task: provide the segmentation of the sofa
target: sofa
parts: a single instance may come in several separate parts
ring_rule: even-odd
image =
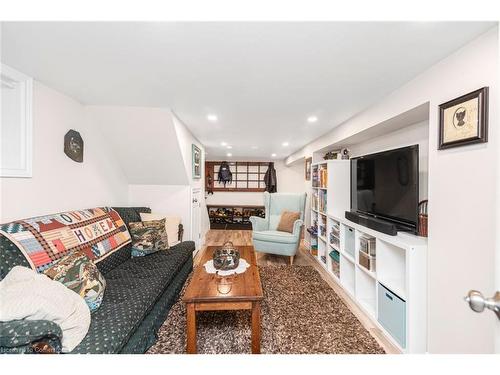
[[[88,353],[96,354],[117,353],[144,353],[156,342],[158,330],[165,320],[172,305],[177,301],[179,293],[193,268],[193,253],[196,245],[191,241],[182,241],[182,226],[179,227],[179,234],[181,242],[165,251],[160,251],[144,257],[131,257],[131,244],[126,245],[96,264],[106,280],[106,288],[103,301],[98,310],[92,313],[89,331],[83,340],[71,353],[79,354]],[[51,348],[58,348],[57,342],[60,329],[52,322],[43,321],[39,322],[13,321],[0,323],[0,353],[36,352],[34,344],[42,342],[49,343]],[[0,280],[2,280],[13,267],[18,265],[30,267],[22,252],[7,238],[0,234]],[[27,322],[38,332],[25,332],[34,342],[19,342],[17,346],[13,346],[4,334],[14,327],[26,330]],[[144,207],[134,208],[112,207],[119,213],[128,228],[129,222],[140,222],[140,213],[150,213],[151,209]]]

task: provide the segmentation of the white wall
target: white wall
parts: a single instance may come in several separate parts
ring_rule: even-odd
[[[1,192],[0,223],[37,215],[54,213],[67,210],[80,209],[101,206],[126,205],[128,201],[128,189],[125,177],[105,139],[87,122],[85,108],[78,102],[62,94],[35,81],[33,96],[33,178],[0,178]],[[65,133],[71,129],[79,131],[84,141],[84,163],[77,163],[68,158],[63,151],[63,141]]]
[[[498,190],[496,175],[498,145],[498,27],[483,35],[440,62],[382,100],[377,104],[352,118],[288,158],[287,163],[292,162],[368,128],[429,101],[429,193],[428,286],[428,350],[432,353],[491,353],[494,349],[495,319],[490,313],[475,314],[463,303],[463,297],[469,289],[477,289],[488,295],[494,295],[494,262],[495,236],[498,227],[495,218],[495,201]],[[476,89],[489,85],[489,143],[438,151],[438,105]]]
[[[129,198],[128,203],[129,206],[143,206],[150,207],[153,213],[162,213],[173,216],[180,216],[184,229],[184,240],[189,239],[190,207],[190,187],[187,185],[128,185],[128,194]]]
[[[189,183],[188,176],[184,167],[184,162],[171,114],[170,109],[158,108],[119,106],[87,106],[86,111],[92,126],[100,131],[105,139],[108,146],[116,156],[130,184],[145,184],[180,185]]]
[[[304,183],[305,179],[304,172],[304,164],[298,163],[290,166],[286,166],[283,161],[275,161],[275,167],[277,176],[278,192],[281,193],[300,193],[305,192],[305,188]],[[213,195],[208,195],[206,201],[207,205],[225,204],[229,205],[233,204],[252,205],[263,205],[263,193],[259,192],[214,192]]]

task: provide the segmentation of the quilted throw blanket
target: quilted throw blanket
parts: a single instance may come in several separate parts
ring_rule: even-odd
[[[26,257],[32,268],[38,272],[42,272],[63,256],[74,250],[81,250],[96,263],[108,256],[131,241],[130,235],[124,222],[116,211],[108,207],[103,207],[55,214],[20,220],[0,225],[0,232],[16,244]]]

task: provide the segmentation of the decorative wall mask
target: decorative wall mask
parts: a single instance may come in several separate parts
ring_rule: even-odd
[[[71,159],[76,162],[83,163],[84,142],[79,132],[73,130],[69,130],[66,134],[64,138],[64,153]]]

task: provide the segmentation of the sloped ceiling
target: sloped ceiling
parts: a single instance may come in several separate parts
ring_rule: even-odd
[[[189,181],[184,161],[173,122],[171,111],[167,109],[136,107],[106,106],[88,106],[86,109],[89,126],[98,128],[115,155],[118,162],[129,184],[162,185],[188,185]]]

